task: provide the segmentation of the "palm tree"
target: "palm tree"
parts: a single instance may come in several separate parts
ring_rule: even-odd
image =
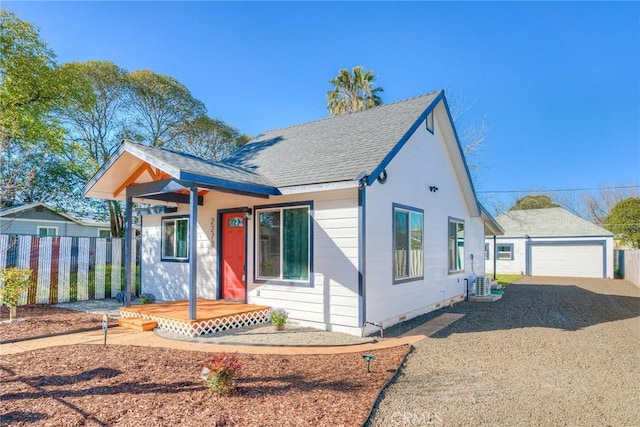
[[[374,86],[376,75],[370,70],[363,71],[362,66],[354,66],[351,72],[346,69],[340,69],[338,75],[328,82],[335,85],[334,89],[327,93],[327,108],[332,116],[335,116],[371,108],[382,104],[382,100],[378,94],[383,91],[383,88]]]

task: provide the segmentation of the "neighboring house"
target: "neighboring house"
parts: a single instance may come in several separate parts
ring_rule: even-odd
[[[486,271],[491,273],[495,271],[499,274],[523,274],[537,276],[555,276],[613,278],[613,237],[612,233],[559,207],[539,209],[512,210],[498,216],[496,220],[504,230],[504,235],[486,239],[485,248]]]
[[[196,157],[125,141],[85,188],[85,196],[127,201],[127,218],[131,216],[132,202],[167,203],[166,214],[142,217],[141,291],[153,293],[162,300],[190,299],[189,318],[196,319],[195,298],[228,299],[286,309],[294,323],[361,336],[377,329],[366,322],[383,322],[385,327],[463,299],[469,279],[484,273],[484,235],[501,233],[501,229],[478,203],[443,92],[437,92],[363,111],[263,133],[223,162],[210,162]]]
[[[70,214],[57,211],[53,208],[43,203],[33,203],[16,207],[4,208],[0,210],[0,234],[14,234],[44,236],[100,237],[110,237],[110,224],[106,222],[101,222],[86,218],[75,217]]]

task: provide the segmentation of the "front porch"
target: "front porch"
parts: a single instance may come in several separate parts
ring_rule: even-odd
[[[196,309],[197,315],[195,319],[190,319],[190,305],[188,300],[165,302],[124,307],[120,307],[120,313],[123,318],[135,318],[151,320],[157,322],[157,328],[192,337],[219,332],[226,330],[265,323],[269,321],[269,311],[270,307],[229,301],[198,298],[196,302]]]

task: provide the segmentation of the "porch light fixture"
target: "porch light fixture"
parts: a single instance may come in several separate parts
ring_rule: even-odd
[[[244,211],[244,217],[246,220],[250,220],[251,218],[252,213],[252,209],[250,208],[246,208]]]

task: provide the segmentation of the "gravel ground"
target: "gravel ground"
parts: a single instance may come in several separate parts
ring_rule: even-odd
[[[503,299],[494,303],[460,303],[445,312],[467,313],[464,318],[416,345],[397,381],[387,389],[370,426],[419,426],[430,425],[473,426],[561,425],[574,426],[640,426],[640,290],[629,282],[618,280],[526,277],[507,287]]]
[[[336,346],[369,343],[377,341],[372,336],[363,338],[342,333],[322,331],[317,329],[297,326],[290,324],[281,331],[275,331],[272,324],[263,324],[249,327],[234,329],[197,337],[189,337],[165,330],[155,329],[154,333],[163,338],[182,341],[215,344],[251,345],[290,346]]]

